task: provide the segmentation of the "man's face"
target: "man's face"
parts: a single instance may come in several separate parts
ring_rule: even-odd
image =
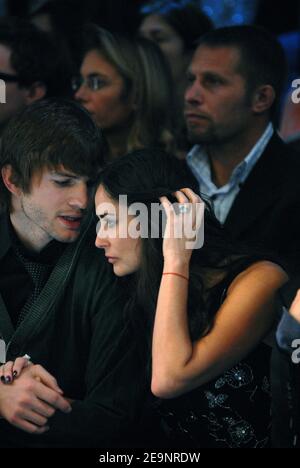
[[[247,93],[245,80],[238,71],[239,57],[239,51],[233,47],[220,47],[212,48],[204,46],[200,46],[195,53],[188,71],[188,87],[185,94],[185,116],[189,137],[192,143],[215,144],[222,143],[233,139],[241,133],[247,130],[251,124],[252,113],[250,99]]]
[[[10,119],[12,117],[18,112],[22,110],[26,105],[26,97],[28,90],[25,88],[20,88],[18,82],[6,82],[6,103],[0,103],[0,130],[4,127]],[[0,44],[0,73],[3,73],[11,75],[17,75],[16,70],[12,67],[10,62],[11,52],[10,48],[4,45]]]
[[[12,203],[12,210],[11,219],[16,231],[23,243],[33,250],[39,251],[54,239],[61,242],[72,242],[76,240],[79,235],[83,220],[84,215],[89,202],[88,191],[88,178],[75,174],[61,166],[53,170],[45,169],[34,174],[31,183],[30,193],[25,193],[21,192],[17,197],[13,196]]]

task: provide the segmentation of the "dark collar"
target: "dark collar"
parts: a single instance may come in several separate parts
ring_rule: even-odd
[[[23,256],[29,260],[49,264],[55,264],[58,259],[64,250],[66,246],[64,243],[53,240],[48,244],[38,253],[27,249],[22,243],[17,236],[14,230],[10,220],[9,214],[6,213],[0,216],[0,261],[6,254],[10,248],[17,248],[21,252]]]
[[[10,228],[9,226],[10,222],[8,213],[3,213],[0,217],[0,261],[12,246],[12,243],[10,235]]]

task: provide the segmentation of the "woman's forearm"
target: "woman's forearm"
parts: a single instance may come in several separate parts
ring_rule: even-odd
[[[174,261],[165,263],[158,297],[153,336],[152,359],[152,390],[156,390],[164,386],[164,381],[167,380],[168,388],[171,384],[172,379],[178,378],[182,375],[182,371],[192,355],[193,348],[189,333],[187,313],[189,264]],[[174,274],[165,274],[167,273],[176,273]]]

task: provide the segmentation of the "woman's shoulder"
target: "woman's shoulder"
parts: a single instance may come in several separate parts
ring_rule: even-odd
[[[255,284],[259,283],[263,283],[267,286],[279,288],[289,280],[288,276],[284,269],[278,264],[270,260],[260,259],[249,264],[243,269],[236,274],[228,286],[228,294],[229,294],[238,287],[244,286],[250,287]]]

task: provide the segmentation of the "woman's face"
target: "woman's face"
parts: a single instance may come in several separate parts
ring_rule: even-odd
[[[133,238],[129,233],[131,227],[133,227],[135,216],[127,214],[127,205],[120,204],[109,196],[101,184],[95,194],[95,203],[96,213],[99,219],[97,227],[97,235],[95,243],[96,247],[103,248],[108,262],[112,264],[115,275],[120,276],[124,276],[135,272],[140,268],[141,250],[141,237]]]
[[[187,56],[186,58],[184,43],[182,39],[172,26],[167,23],[160,15],[151,14],[146,16],[139,29],[141,35],[155,42],[160,48],[171,66],[171,70],[176,83],[177,80],[182,80],[182,78],[185,73],[187,65]]]
[[[91,50],[85,56],[80,69],[80,73],[83,80],[82,84],[75,94],[75,99],[79,101],[92,116],[100,128],[106,130],[114,130],[128,125],[128,122],[133,111],[133,104],[131,96],[124,96],[124,82],[122,77],[114,66],[109,62],[96,50]],[[90,78],[97,82],[97,89],[91,89],[88,85]]]

